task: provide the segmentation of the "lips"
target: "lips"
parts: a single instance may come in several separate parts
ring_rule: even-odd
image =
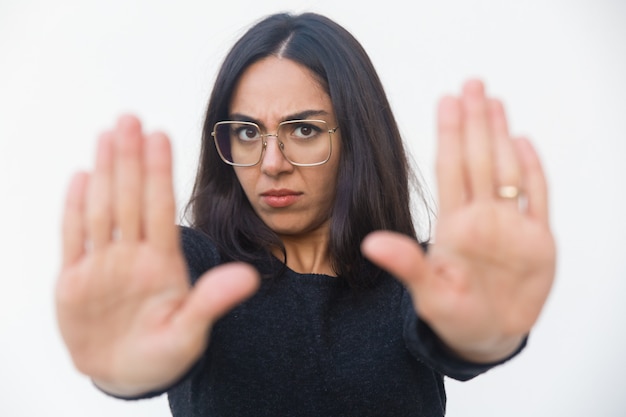
[[[278,190],[271,190],[261,193],[260,196],[263,202],[269,206],[275,208],[282,208],[287,207],[293,204],[298,200],[302,193],[287,189],[280,189]]]

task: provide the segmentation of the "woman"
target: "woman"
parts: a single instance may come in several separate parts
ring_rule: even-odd
[[[509,359],[522,349],[547,297],[554,276],[555,250],[548,223],[546,183],[537,157],[527,139],[510,139],[501,103],[486,96],[479,80],[466,82],[460,97],[444,97],[439,104],[439,152],[437,166],[440,211],[433,245],[426,255],[416,236],[409,208],[409,169],[398,130],[382,88],[367,55],[354,38],[334,22],[313,13],[296,16],[277,14],[258,22],[235,44],[219,72],[207,110],[200,164],[191,202],[191,228],[176,227],[169,141],[162,133],[144,134],[136,118],[124,115],[113,129],[100,137],[94,172],[76,174],[69,189],[64,221],[64,262],[56,290],[60,330],[77,367],[107,393],[124,398],[142,398],[168,392],[173,416],[226,415],[443,415],[445,411],[444,375],[465,381]]]

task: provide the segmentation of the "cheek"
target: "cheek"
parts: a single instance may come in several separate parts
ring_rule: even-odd
[[[328,207],[332,207],[334,203],[334,199],[336,198],[336,192],[338,181],[338,167],[333,163],[332,169],[322,174],[317,177],[317,184],[319,191],[319,195],[323,197],[324,201],[326,201]]]
[[[240,167],[234,167],[236,177],[244,192],[249,199],[254,190],[256,182],[254,173],[249,169],[244,169]]]

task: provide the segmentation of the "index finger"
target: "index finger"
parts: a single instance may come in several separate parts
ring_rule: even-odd
[[[438,128],[438,148],[436,166],[438,183],[439,206],[442,215],[453,210],[461,205],[466,197],[466,187],[463,170],[463,160],[461,134],[461,109],[459,100],[450,96],[441,99],[439,103],[437,124]]]
[[[153,245],[167,251],[176,249],[179,245],[178,228],[175,222],[176,208],[173,180],[171,147],[168,137],[162,133],[154,133],[147,137],[145,149],[145,186],[143,208],[144,206],[144,227],[146,238]]]

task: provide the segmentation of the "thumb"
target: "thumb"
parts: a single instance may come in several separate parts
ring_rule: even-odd
[[[197,281],[179,315],[178,319],[181,327],[189,329],[192,333],[199,332],[203,333],[220,317],[250,296],[259,288],[259,276],[257,272],[252,266],[242,263],[231,263],[218,266],[208,271]]]
[[[361,248],[362,252],[368,259],[381,268],[385,269],[411,289],[425,278],[428,265],[425,256],[424,252],[418,243],[414,240],[405,235],[399,233],[387,231],[376,231],[368,235],[362,243]]]

